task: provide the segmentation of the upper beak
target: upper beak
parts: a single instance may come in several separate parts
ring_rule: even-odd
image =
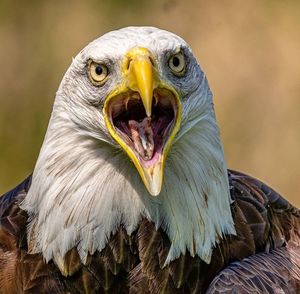
[[[155,71],[152,64],[150,52],[146,49],[142,48],[136,48],[129,52],[129,68],[127,76],[127,80],[128,86],[131,90],[139,92],[145,109],[146,114],[149,118],[151,116],[152,110],[153,89],[154,89],[156,84]]]
[[[178,93],[172,87],[168,86],[159,79],[155,68],[153,64],[153,59],[150,52],[145,48],[134,48],[127,53],[123,66],[123,83],[106,98],[103,110],[106,125],[111,135],[120,145],[128,155],[136,167],[147,189],[151,195],[156,196],[160,193],[163,181],[163,174],[166,157],[172,142],[180,126],[181,118],[181,105]],[[113,123],[112,112],[113,104],[120,100],[120,96],[124,95],[128,95],[133,92],[138,92],[144,107],[146,116],[152,120],[152,112],[154,92],[158,90],[168,92],[173,98],[164,97],[172,101],[176,110],[173,126],[166,138],[161,138],[165,141],[161,151],[157,153],[155,161],[147,161],[143,160],[132,146],[131,142],[122,136]],[[135,99],[131,97],[130,99]]]

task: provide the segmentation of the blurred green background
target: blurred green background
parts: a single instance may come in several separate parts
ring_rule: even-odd
[[[0,77],[0,194],[11,188],[28,175],[33,169],[46,129],[57,87],[72,58],[90,41],[107,31],[130,25],[153,25],[172,31],[180,35],[192,45],[194,52],[207,75],[215,98],[215,106],[224,144],[228,166],[255,176],[268,183],[295,204],[300,206],[300,14],[300,1],[259,0],[245,1],[234,0],[186,1],[172,0],[90,1],[32,1],[0,0],[0,60],[1,64]]]

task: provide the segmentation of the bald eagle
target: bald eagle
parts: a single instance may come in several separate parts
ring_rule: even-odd
[[[12,293],[300,293],[300,211],[262,182],[244,174],[227,169],[214,111],[212,96],[206,77],[187,43],[175,34],[152,27],[130,27],[108,33],[87,45],[76,57],[67,71],[57,92],[48,128],[33,174],[14,189],[0,197],[0,293]]]

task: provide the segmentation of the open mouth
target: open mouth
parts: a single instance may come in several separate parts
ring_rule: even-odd
[[[109,93],[105,100],[103,107],[104,122],[109,133],[116,142],[125,152],[136,168],[148,192],[153,196],[158,196],[162,188],[166,158],[176,135],[180,128],[182,112],[182,107],[179,93],[176,89],[161,79],[157,65],[153,58],[152,54],[147,48],[141,47],[134,47],[128,51],[124,57],[122,70],[123,78],[121,83]]]
[[[111,99],[107,108],[110,122],[117,134],[134,153],[138,157],[141,164],[146,167],[155,165],[159,160],[173,130],[176,121],[178,110],[177,100],[174,95],[170,90],[158,88],[153,91],[152,108],[151,116],[146,116],[145,108],[139,93],[134,91],[129,91],[119,94]]]

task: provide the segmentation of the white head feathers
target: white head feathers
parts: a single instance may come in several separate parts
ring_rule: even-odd
[[[193,255],[197,255],[209,264],[213,247],[223,235],[235,233],[230,207],[230,197],[226,167],[213,108],[212,97],[204,74],[193,56],[190,48],[181,38],[169,32],[150,27],[130,27],[109,33],[92,42],[78,54],[65,75],[57,93],[46,136],[34,172],[31,187],[21,207],[29,213],[28,238],[32,252],[41,252],[47,261],[53,259],[58,264],[68,250],[74,247],[78,249],[81,258],[84,262],[88,254],[104,248],[110,236],[122,225],[130,235],[138,226],[141,219],[146,218],[165,230],[171,240],[171,247],[166,263],[172,261],[187,250]],[[159,75],[173,85],[181,95],[183,109],[182,124],[169,153],[165,168],[164,182],[160,195],[155,198],[149,195],[142,182],[136,169],[127,156],[109,134],[103,120],[102,106],[106,96],[123,79],[120,73],[121,59],[128,50],[137,46],[147,47],[157,59]],[[188,70],[185,76],[180,79],[173,77],[166,67],[168,54],[180,46],[188,56]],[[103,87],[94,87],[87,78],[87,63],[90,59],[107,63],[110,69],[110,78]]]

